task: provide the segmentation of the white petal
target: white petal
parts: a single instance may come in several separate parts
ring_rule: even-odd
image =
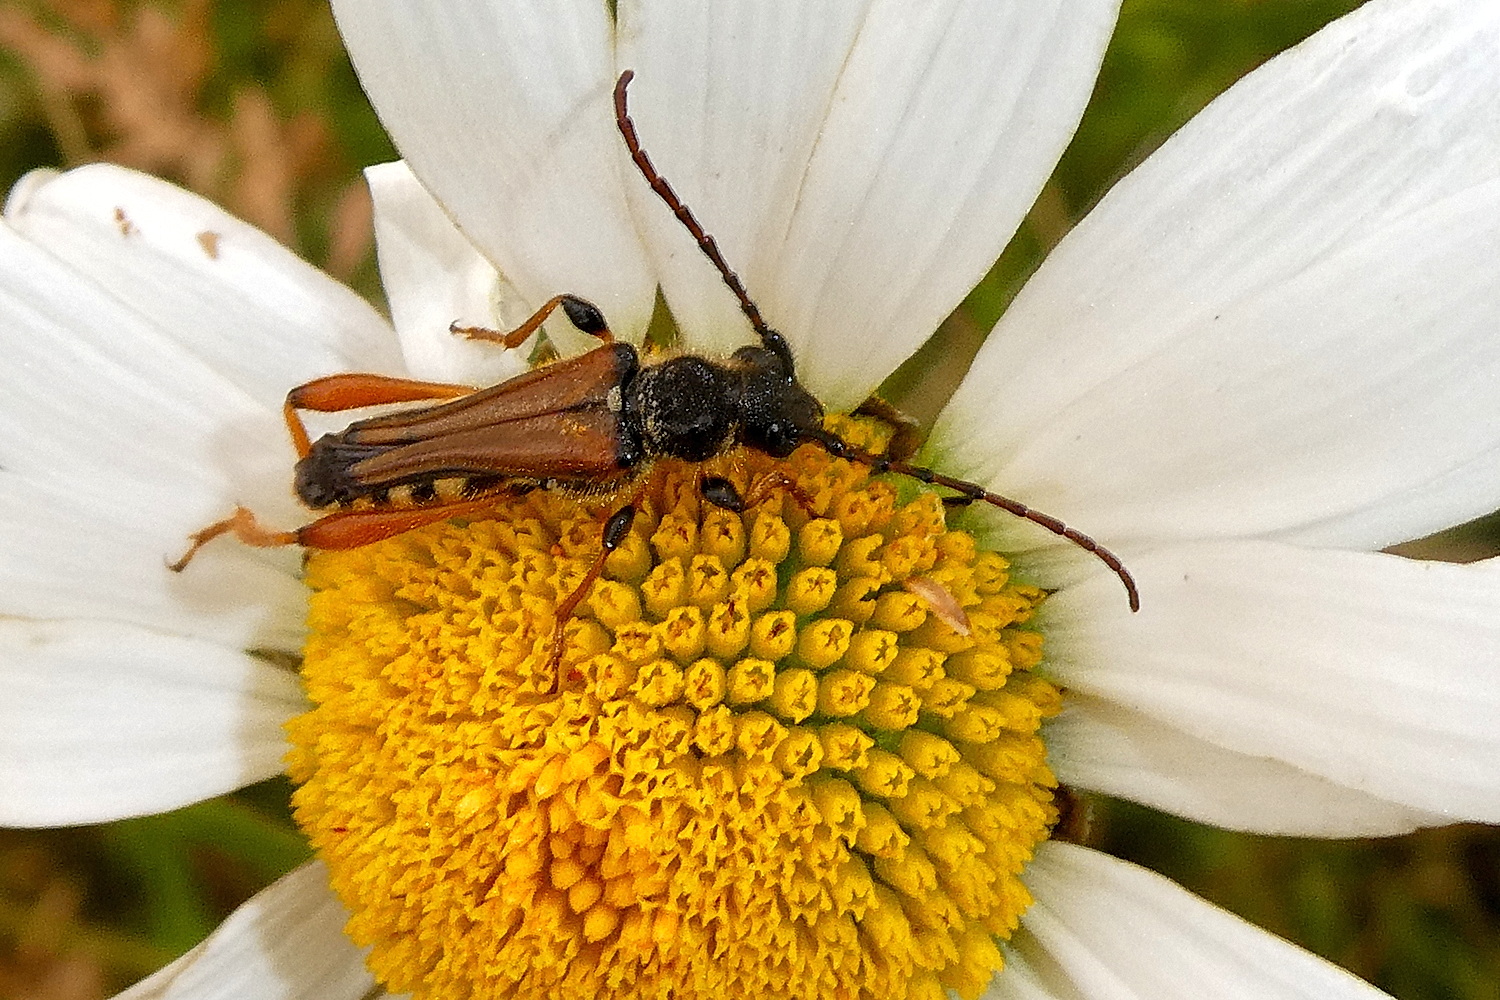
[[[725,1],[682,5],[620,4],[621,66],[637,70],[631,104],[645,147],[736,268],[769,321],[800,351],[802,379],[833,408],[853,407],[923,341],[992,265],[1045,181],[1082,113],[1118,7],[1112,0],[1082,3],[955,0],[914,5],[904,0],[873,0],[860,4],[737,4]],[[630,189],[675,314],[695,346],[726,349],[751,339],[732,299],[674,219],[638,182]]]
[[[1264,542],[1229,542],[1166,548],[1138,558],[1132,564],[1141,588],[1141,612],[1132,616],[1118,597],[1114,578],[1102,573],[1058,593],[1043,607],[1050,671],[1070,689],[1117,703],[1228,750],[1278,761],[1380,799],[1454,820],[1500,821],[1500,559],[1466,566],[1408,560],[1388,555],[1304,549]]]
[[[408,371],[420,379],[478,385],[491,384],[526,371],[526,353],[465,339],[449,332],[450,323],[512,330],[529,316],[532,308],[518,302],[518,295],[503,282],[494,268],[456,227],[402,161],[366,168],[365,175],[374,201],[374,225],[381,276]]]
[[[7,361],[0,417],[0,613],[30,617],[118,619],[239,647],[299,648],[306,595],[295,578],[296,554],[249,550],[229,542],[210,546],[184,575],[171,574],[164,564],[184,551],[189,534],[228,514],[237,499],[273,518],[300,517],[286,484],[294,456],[276,410],[259,402],[122,303],[52,256],[0,225],[0,347]]]
[[[1334,837],[1365,837],[1397,834],[1449,822],[1448,818],[1411,809],[1335,783],[1272,758],[1239,753],[1183,731],[1170,720],[1144,715],[1096,698],[1070,693],[1067,709],[1045,728],[1049,762],[1059,779],[1069,786],[1129,799],[1188,818],[1226,828],[1271,835]]]
[[[1026,957],[1026,950],[1039,951],[1023,926],[1016,931],[1012,943],[1004,949],[1004,966],[1000,973],[993,978],[989,986],[982,995],[981,1000],[1081,1000],[1075,992],[1063,994],[1055,993],[1047,987],[1041,974],[1032,968]],[[1024,951],[1015,945],[1024,942],[1027,947]]]
[[[256,658],[207,643],[111,622],[33,622],[0,620],[0,739],[0,823],[10,826],[52,826],[99,822],[164,811],[217,795],[280,773],[286,746],[281,724],[306,708],[295,675]]]
[[[1294,1000],[1374,1000],[1388,996],[1333,965],[1202,900],[1159,875],[1095,851],[1063,843],[1042,844],[1023,877],[1037,900],[1022,918],[1023,929],[1012,942],[1011,953],[1020,955],[1024,972],[1013,992],[1003,969],[985,1000],[1008,1000],[1053,996],[1070,1000]]]
[[[1500,490],[1500,339],[1500,294],[1491,265],[1500,249],[1500,6],[1450,1],[1376,0],[1239,82],[1124,181],[1058,247],[1004,317],[939,426],[944,464],[1012,493],[1108,541],[1267,535],[1355,547],[1380,547],[1490,511]]]
[[[333,8],[364,87],[407,162],[467,236],[519,290],[524,299],[536,305],[561,292],[577,293],[599,305],[617,333],[638,340],[654,306],[655,285],[625,206],[610,95],[615,77],[606,4],[545,0],[432,3],[428,0],[339,0]]]
[[[292,872],[239,908],[201,945],[115,999],[124,1000],[356,1000],[372,995],[377,987],[363,965],[362,954],[341,931],[349,915],[328,889],[326,868],[314,862]]]
[[[288,389],[314,377],[340,371],[377,371],[400,374],[400,362],[389,326],[362,298],[292,254],[272,238],[202,198],[160,180],[116,166],[96,164],[17,187],[6,206],[6,224],[74,268],[263,404],[279,406]],[[94,337],[107,338],[116,335],[106,327],[94,327]]]

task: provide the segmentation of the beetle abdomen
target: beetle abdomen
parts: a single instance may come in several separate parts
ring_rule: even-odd
[[[308,506],[317,509],[347,504],[359,497],[368,495],[372,488],[370,484],[362,484],[350,474],[351,467],[357,462],[382,450],[377,446],[359,445],[343,440],[343,434],[325,436],[313,443],[311,451],[296,464],[294,472],[294,489],[299,499]]]

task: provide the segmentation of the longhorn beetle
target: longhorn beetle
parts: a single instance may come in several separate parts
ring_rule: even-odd
[[[725,362],[687,354],[644,363],[634,346],[616,342],[599,309],[574,295],[557,295],[511,333],[454,325],[452,332],[516,348],[559,307],[577,328],[602,340],[601,347],[485,388],[358,374],[333,375],[296,387],[285,397],[284,418],[299,456],[294,489],[306,506],[334,511],[293,532],[267,530],[244,508],[193,535],[188,552],[169,568],[180,572],[203,544],[226,532],[253,546],[297,545],[324,550],[349,549],[390,538],[431,522],[484,511],[501,495],[550,485],[584,496],[622,490],[656,457],[700,463],[741,445],[781,459],[809,442],[879,473],[898,473],[954,492],[950,505],[984,502],[1044,527],[1094,555],[1114,572],[1125,586],[1132,612],[1140,608],[1136,583],[1116,555],[1064,522],[974,484],[908,463],[903,453],[870,454],[823,428],[823,406],[797,380],[793,356],[784,336],[769,327],[714,241],[653,166],[627,112],[626,91],[634,71],[625,70],[614,88],[615,119],[636,168],[696,241],[736,299],[761,343],[740,348]],[[550,660],[557,686],[564,626],[601,573],[606,559],[628,536],[637,509],[632,499],[603,523],[600,554],[580,584],[557,609]],[[433,400],[449,401],[358,421],[311,442],[297,411],[334,412],[372,405]],[[747,505],[730,480],[704,475],[699,492],[712,504],[736,513]]]

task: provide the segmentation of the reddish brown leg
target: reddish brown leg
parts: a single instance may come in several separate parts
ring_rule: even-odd
[[[167,566],[174,572],[181,572],[197,552],[205,543],[226,533],[233,533],[241,543],[257,547],[275,547],[298,543],[298,533],[294,531],[272,531],[261,526],[252,512],[243,507],[237,507],[232,515],[201,530],[190,536],[190,547],[182,557]]]
[[[311,447],[308,433],[297,414],[299,410],[331,412],[381,404],[460,397],[476,391],[471,386],[425,382],[377,375],[356,373],[329,376],[295,387],[288,393],[283,408],[285,422],[299,457],[306,457]],[[190,547],[182,557],[168,566],[175,572],[181,572],[206,542],[230,532],[244,544],[259,547],[274,547],[293,544],[308,544],[303,533],[341,515],[333,515],[297,531],[274,531],[261,526],[251,511],[238,506],[231,515],[190,536]]]
[[[803,510],[809,517],[816,518],[823,516],[816,510],[813,497],[800,487],[789,475],[779,470],[774,470],[764,474],[753,481],[750,485],[745,498],[746,507],[751,508],[765,501],[773,493],[779,490],[787,493]]]
[[[293,531],[275,531],[264,528],[247,508],[237,507],[233,515],[194,534],[189,552],[168,567],[180,573],[203,544],[223,534],[232,533],[242,543],[256,547],[276,547],[296,544],[305,548],[325,550],[348,550],[381,541],[438,521],[483,511],[495,505],[493,496],[426,507],[389,510],[344,511],[328,515]]]
[[[729,479],[717,476],[705,476],[700,479],[699,486],[700,496],[717,507],[736,513],[741,513],[762,503],[778,490],[788,493],[811,518],[820,516],[814,508],[813,498],[798,486],[790,476],[778,470],[773,470],[758,477],[751,482],[746,494],[742,497]]]
[[[394,537],[423,526],[451,518],[482,512],[494,507],[497,498],[489,497],[411,508],[346,511],[330,514],[299,529],[294,533],[296,542],[306,548],[338,551],[356,548]]]
[[[508,349],[519,347],[560,306],[575,326],[583,332],[597,337],[605,343],[614,343],[614,338],[599,310],[587,301],[572,295],[563,294],[552,297],[528,319],[514,330],[507,332],[476,326],[461,326],[455,322],[449,326],[452,333],[473,339],[496,343]]]
[[[561,660],[564,649],[564,635],[566,625],[601,574],[608,556],[620,546],[628,535],[636,513],[634,501],[614,513],[605,523],[601,536],[601,552],[582,581],[556,610],[552,645],[549,660],[549,667],[553,675],[552,693],[557,693],[561,687]]]
[[[284,418],[299,457],[306,457],[310,450],[309,436],[296,411],[335,412],[369,406],[406,402],[457,398],[475,392],[474,386],[427,382],[369,374],[347,373],[320,378],[293,388],[287,395],[283,408]]]

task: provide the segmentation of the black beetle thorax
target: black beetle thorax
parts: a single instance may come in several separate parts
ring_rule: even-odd
[[[648,454],[697,462],[719,454],[734,443],[741,381],[738,371],[702,358],[686,355],[644,369],[626,386],[625,399],[627,421],[638,430]]]
[[[738,350],[730,361],[721,363],[694,356],[682,356],[641,370],[625,389],[626,423],[639,434],[647,454],[702,462],[739,443],[779,458],[788,456],[797,446],[821,430],[823,411],[818,401],[797,382],[788,364],[774,352],[754,346]]]

